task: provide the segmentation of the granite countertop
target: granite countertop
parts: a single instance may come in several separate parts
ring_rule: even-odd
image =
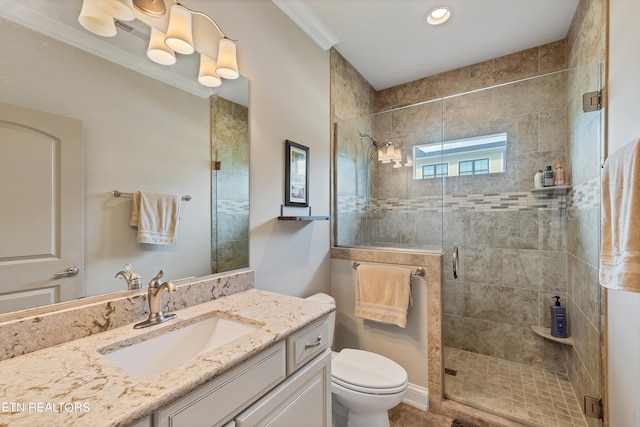
[[[0,427],[10,427],[43,425],[59,426],[116,426],[132,424],[190,392],[331,311],[332,305],[259,290],[251,289],[246,291],[176,311],[177,319],[145,329],[135,329],[130,325],[47,348],[0,362]],[[104,357],[98,350],[108,347],[121,346],[140,341],[142,336],[175,329],[178,323],[198,319],[212,312],[222,317],[240,320],[258,327],[255,331],[223,346],[202,354],[183,364],[159,374],[149,381],[136,379]]]

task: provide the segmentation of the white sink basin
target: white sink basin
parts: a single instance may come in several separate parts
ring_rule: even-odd
[[[178,328],[157,336],[153,336],[128,346],[111,351],[114,346],[110,346],[97,350],[106,358],[136,378],[146,380],[175,367],[203,353],[226,344],[254,331],[259,327],[226,318],[213,316]]]

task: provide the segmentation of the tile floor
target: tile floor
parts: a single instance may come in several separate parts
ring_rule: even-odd
[[[400,404],[389,411],[390,427],[451,427],[453,420],[442,415],[433,413],[433,411],[423,411],[404,404]]]
[[[528,425],[539,427],[586,427],[586,422],[582,413],[581,406],[576,397],[571,383],[562,376],[546,370],[453,348],[445,347],[445,368],[455,370],[457,375],[445,374],[445,397]]]

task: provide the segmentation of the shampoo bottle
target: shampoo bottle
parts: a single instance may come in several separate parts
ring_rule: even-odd
[[[546,187],[550,187],[554,185],[554,174],[552,168],[552,166],[546,166],[546,168],[543,174],[543,186]]]
[[[550,306],[551,322],[551,336],[558,338],[567,338],[567,330],[566,307],[560,306],[560,295],[552,297],[556,299],[555,304]]]
[[[543,172],[544,171],[540,170],[534,175],[534,188],[537,189],[541,189],[543,186]]]
[[[557,186],[561,186],[565,185],[565,174],[561,162],[557,162],[556,166],[556,170],[554,172],[554,185]]]

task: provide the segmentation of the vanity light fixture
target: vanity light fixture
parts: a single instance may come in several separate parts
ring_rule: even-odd
[[[212,24],[221,37],[218,43],[218,58],[214,59],[200,53],[200,67],[198,75],[198,80],[203,86],[216,87],[222,85],[222,79],[235,79],[239,77],[236,49],[236,41],[228,38],[217,23],[205,13],[189,9],[177,0],[172,0],[174,4],[170,8],[169,23],[165,34],[162,28],[151,27],[151,34],[147,51],[147,57],[158,64],[171,65],[176,63],[176,52],[181,54],[188,55],[196,52],[192,29],[192,15],[198,15],[203,17]],[[164,16],[167,12],[164,0],[84,0],[78,21],[87,30],[97,35],[105,37],[114,37],[117,33],[114,20],[129,21],[135,19],[134,11],[156,18]],[[201,45],[210,41],[198,41]]]
[[[453,11],[450,7],[446,6],[439,6],[430,10],[425,16],[425,21],[429,24],[434,26],[442,24],[448,20],[449,20],[452,15]]]

